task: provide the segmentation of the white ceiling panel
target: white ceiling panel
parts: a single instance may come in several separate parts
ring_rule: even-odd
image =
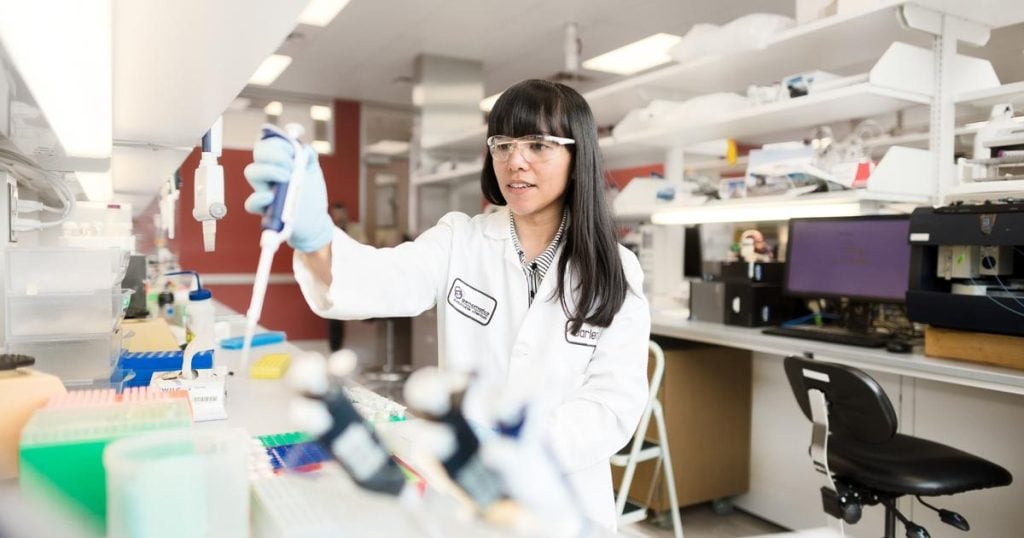
[[[717,2],[685,2],[677,0],[643,0],[628,2],[617,0],[521,0],[513,2],[493,0],[353,0],[329,26],[311,35],[285,73],[270,87],[275,90],[404,105],[411,105],[411,84],[394,82],[395,78],[412,77],[414,57],[422,53],[483,61],[486,94],[492,94],[523,78],[546,78],[564,68],[563,39],[565,23],[577,22],[585,59],[657,32],[683,33],[697,22],[725,23],[743,14],[759,11],[793,15],[793,0],[721,0]],[[614,76],[593,72],[586,72],[596,83],[614,80]]]

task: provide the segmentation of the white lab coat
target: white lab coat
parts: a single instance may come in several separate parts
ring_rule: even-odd
[[[322,317],[345,319],[414,316],[438,304],[439,360],[443,368],[476,372],[480,378],[520,390],[543,383],[546,395],[556,400],[557,405],[548,407],[546,430],[557,457],[580,496],[586,515],[609,529],[616,528],[609,457],[628,442],[635,431],[648,394],[647,368],[650,310],[642,292],[643,272],[634,254],[620,245],[619,251],[629,287],[624,303],[608,328],[585,326],[578,336],[567,333],[567,316],[558,300],[550,300],[557,278],[557,264],[552,264],[541,283],[532,307],[528,303],[526,279],[510,236],[508,208],[471,218],[461,213],[450,213],[415,240],[392,248],[377,249],[357,242],[336,229],[332,244],[332,284],[328,290],[296,257],[293,264],[296,278],[310,307]],[[482,395],[469,392],[463,410],[471,420],[479,415]]]

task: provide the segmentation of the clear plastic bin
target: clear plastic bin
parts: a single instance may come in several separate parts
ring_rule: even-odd
[[[50,337],[50,339],[68,339],[107,334],[116,329],[122,318],[133,290],[108,290],[85,293],[47,294],[36,295],[14,294],[8,295],[6,321],[8,338],[31,337]]]
[[[29,247],[25,248],[12,248],[7,250],[7,271],[8,293],[17,294],[38,294],[94,291],[118,286],[124,277],[128,261],[128,252],[117,248],[84,248]]]
[[[35,358],[34,369],[57,376],[67,385],[91,387],[102,385],[105,381],[110,387],[111,374],[121,349],[121,338],[119,332],[92,338],[73,340],[33,339],[8,339],[6,346],[7,352],[29,355]]]
[[[174,538],[185,536],[204,536],[224,538],[246,538],[250,536],[249,527],[250,498],[248,464],[251,439],[240,429],[202,430],[179,430],[134,436],[115,441],[104,450],[103,459],[107,480],[107,537]]]

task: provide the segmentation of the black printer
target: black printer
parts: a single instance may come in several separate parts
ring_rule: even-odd
[[[1024,203],[986,203],[975,205],[963,204],[937,208],[925,207],[916,209],[911,216],[909,238],[912,249],[911,260],[911,279],[907,295],[908,316],[912,321],[953,329],[1024,336]]]

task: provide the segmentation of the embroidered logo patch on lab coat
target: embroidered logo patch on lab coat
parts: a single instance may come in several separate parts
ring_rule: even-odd
[[[484,326],[488,325],[492,318],[496,308],[497,302],[494,298],[464,282],[463,280],[456,278],[452,285],[446,301],[457,311]]]
[[[565,327],[565,337],[567,342],[571,344],[595,347],[601,332],[601,330],[588,324],[583,324],[577,334],[573,334],[571,331],[572,320],[567,320]]]

